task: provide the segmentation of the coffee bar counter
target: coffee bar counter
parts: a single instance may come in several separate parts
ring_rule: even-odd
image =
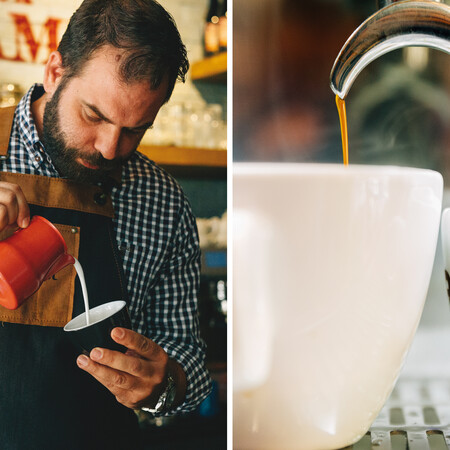
[[[430,327],[421,325],[418,330],[402,371],[393,391],[383,408],[366,434],[360,441],[346,448],[346,450],[371,450],[375,448],[379,450],[413,449],[422,450],[444,450],[450,448],[450,380],[448,376],[450,369],[450,327]]]
[[[186,147],[147,145],[141,145],[138,150],[161,166],[183,166],[213,168],[225,168],[227,164],[227,151],[223,149],[192,148]]]

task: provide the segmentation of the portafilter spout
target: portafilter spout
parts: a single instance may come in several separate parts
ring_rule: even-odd
[[[361,71],[370,63],[382,55],[399,48],[411,46],[421,46],[433,48],[450,54],[450,6],[434,0],[421,0],[387,1],[379,1],[379,5],[383,7],[367,19],[356,29],[343,46],[334,63],[330,76],[331,90],[342,99],[345,99],[354,81]]]

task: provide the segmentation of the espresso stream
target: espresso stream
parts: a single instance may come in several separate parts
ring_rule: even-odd
[[[86,326],[87,325],[91,324],[90,323],[89,303],[87,289],[84,274],[82,267],[78,260],[74,257],[75,261],[74,265],[81,284],[84,301],[85,307]]]
[[[341,133],[342,141],[343,161],[344,165],[348,165],[348,137],[347,120],[345,100],[336,95],[336,103],[338,111],[339,116]]]

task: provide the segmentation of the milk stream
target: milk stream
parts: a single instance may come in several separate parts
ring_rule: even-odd
[[[84,301],[85,307],[86,326],[87,325],[91,324],[90,323],[89,303],[87,289],[84,274],[82,267],[78,260],[74,257],[75,261],[74,265],[81,284]]]

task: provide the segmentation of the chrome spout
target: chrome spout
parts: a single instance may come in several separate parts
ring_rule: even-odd
[[[382,8],[400,0],[377,0],[377,9],[382,9]],[[439,1],[441,0],[437,0],[435,1]]]
[[[343,46],[334,63],[330,76],[331,90],[342,99],[346,97],[353,83],[358,75],[368,64],[386,53],[400,48],[412,46],[421,46],[433,48],[450,54],[450,6],[433,0],[423,0],[419,1],[407,0],[394,2],[384,1],[388,4],[368,18],[356,29]]]

